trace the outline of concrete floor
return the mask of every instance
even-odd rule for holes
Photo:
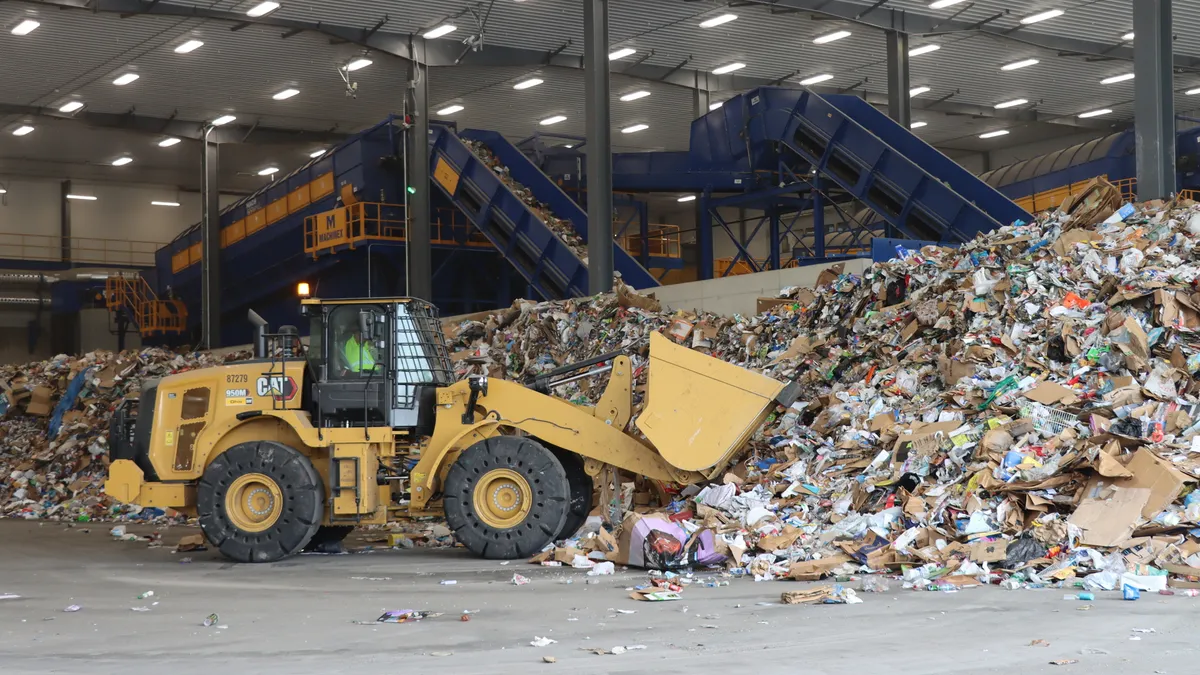
[[[646,578],[632,570],[588,584],[582,571],[474,559],[460,550],[388,550],[337,556],[304,556],[272,565],[231,564],[212,552],[173,554],[170,548],[189,528],[166,529],[164,549],[110,539],[105,525],[69,528],[62,524],[0,521],[0,593],[20,594],[20,599],[0,600],[0,671],[15,673],[141,674],[244,673],[268,674],[422,672],[480,674],[544,672],[646,674],[707,672],[804,673],[1196,673],[1199,598],[1148,595],[1138,602],[1123,602],[1116,593],[1101,594],[1088,611],[1077,611],[1082,603],[1062,600],[1062,590],[1023,591],[977,588],[951,594],[894,590],[881,594],[862,594],[865,603],[851,606],[781,606],[778,595],[800,584],[738,580],[721,588],[687,588],[683,602],[649,603],[630,600],[625,589]],[[359,625],[388,609],[445,611],[444,616],[402,625]],[[618,655],[595,655],[581,650],[640,644],[647,649]],[[526,587],[509,584],[514,571],[533,579]],[[559,641],[541,649],[529,645],[536,635]],[[205,616],[218,613],[220,627],[202,627]],[[1078,659],[1072,666],[1049,665],[1055,659]],[[458,620],[463,610],[478,610],[467,623]],[[73,603],[83,606],[76,614],[62,611]],[[149,600],[135,598],[148,589],[156,594]],[[157,601],[149,612],[130,611]],[[557,664],[543,664],[542,656],[555,656]],[[1029,646],[1039,638],[1050,646]]]

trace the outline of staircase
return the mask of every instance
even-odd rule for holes
[[[141,276],[131,277],[116,275],[106,279],[105,292],[106,308],[113,313],[125,311],[137,327],[142,337],[183,333],[187,324],[187,309],[182,301],[173,299],[161,300]]]

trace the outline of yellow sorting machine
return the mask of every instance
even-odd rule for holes
[[[254,360],[181,373],[142,384],[140,399],[123,401],[111,419],[111,463],[105,491],[121,502],[176,509],[197,517],[207,539],[230,559],[249,562],[277,561],[310,546],[340,541],[357,525],[380,524],[408,516],[444,515],[459,542],[483,558],[522,558],[574,533],[592,508],[593,479],[609,465],[665,483],[686,484],[718,476],[777,404],[791,404],[796,388],[678,345],[657,332],[650,335],[647,400],[634,425],[648,443],[630,427],[634,375],[628,355],[610,354],[556,369],[527,384],[475,376],[456,382],[435,307],[414,298],[325,300],[302,299],[302,310],[311,322],[310,343],[304,350],[294,327],[284,326],[272,335],[258,317]],[[565,380],[606,375],[610,379],[596,407],[580,406],[550,395]]]

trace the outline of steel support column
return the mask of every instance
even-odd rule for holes
[[[696,232],[696,238],[699,260],[697,274],[697,278],[701,280],[713,279],[714,272],[713,222],[710,207],[710,193],[706,190],[698,200],[698,216]]]
[[[608,0],[584,0],[584,62],[586,121],[588,248],[589,294],[610,291],[613,285],[614,254],[613,250],[612,147],[610,112],[610,97]]]
[[[769,229],[770,244],[769,263],[769,269],[777,270],[781,269],[781,243],[780,220],[777,210],[773,206],[768,209],[768,216],[770,220]]]
[[[1134,43],[1136,160],[1137,168],[1137,193],[1140,200],[1167,198],[1176,191],[1175,151],[1176,143],[1173,96],[1172,16],[1172,0],[1139,0],[1132,3],[1134,32],[1137,36]]]
[[[63,180],[60,185],[61,186],[60,203],[60,232],[61,260],[64,262],[69,262],[72,256],[71,245],[72,230],[70,201],[67,196],[71,191],[71,180]]]
[[[413,37],[411,48],[417,57],[409,63],[409,101],[406,107],[411,116],[412,123],[406,135],[406,158],[408,169],[407,217],[409,223],[406,246],[406,294],[429,301],[433,300],[432,259],[430,209],[430,179],[428,82],[429,70],[425,62],[425,40]]]
[[[698,70],[695,76],[696,88],[693,93],[693,117],[696,119],[708,113],[711,97],[707,88],[708,77],[707,73],[701,74]],[[708,241],[709,261],[706,269],[703,254],[701,252],[698,273],[698,279],[707,279],[712,277],[712,243],[711,220],[709,218],[706,232]],[[707,211],[707,207],[701,200],[697,199],[692,202],[694,206],[693,213],[694,223],[697,228],[697,244],[701,243],[700,230],[701,223],[705,221],[704,215]],[[701,82],[705,84],[701,88]]]
[[[811,196],[813,203],[813,234],[814,242],[813,249],[815,258],[825,258],[825,243],[826,231],[824,219],[824,202],[820,191],[822,182],[819,176],[813,176]]]
[[[210,126],[202,137],[201,165],[202,171],[201,193],[202,211],[201,234],[202,274],[201,295],[201,342],[208,349],[221,347],[220,219],[218,169],[219,145],[209,140]]]
[[[911,125],[910,73],[909,64],[909,35],[898,31],[887,31],[886,36],[888,90],[888,115],[905,129]]]

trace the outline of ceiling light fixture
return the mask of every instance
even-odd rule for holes
[[[1100,109],[1079,114],[1078,117],[1083,119],[1089,118],[1096,117],[1112,113],[1113,111],[1110,109]]]
[[[1122,41],[1133,41],[1135,36],[1135,32],[1128,32],[1121,37]]]
[[[27,135],[35,130],[35,127],[28,125],[22,125],[13,130],[12,133],[15,136],[23,136]]]
[[[910,89],[910,98],[918,96],[931,90],[931,88],[927,86],[918,86]]]
[[[1200,94],[1200,88],[1195,88],[1186,91],[1185,94],[1190,96],[1191,95],[1195,95]]]
[[[709,111],[713,111],[721,108],[724,104],[724,102],[717,102],[713,103],[710,103],[709,107]]]
[[[71,200],[92,201],[96,201],[97,197],[91,195],[73,194],[67,194],[66,198]]]
[[[358,58],[351,61],[345,66],[345,70],[351,72],[359,70],[368,66],[372,65],[373,61],[365,58]]]
[[[125,86],[139,79],[141,77],[136,73],[125,73],[113,80],[112,84],[119,86]]]
[[[523,90],[538,86],[544,83],[544,80],[537,78],[530,78],[517,83],[512,87],[516,90]]]
[[[270,176],[279,171],[278,167],[270,166],[258,171],[258,176]]]
[[[64,113],[73,113],[83,108],[85,104],[80,101],[70,101],[60,106],[58,110]]]
[[[636,49],[626,47],[612,52],[608,55],[610,60],[618,60],[632,55],[636,53]]]
[[[176,53],[185,54],[194,51],[204,45],[204,42],[197,40],[189,40],[176,47],[174,50]]]
[[[994,131],[985,133],[979,135],[979,138],[983,139],[987,139],[1001,136],[1009,134],[1009,130],[998,130]]]
[[[443,24],[423,34],[424,39],[436,39],[449,34],[457,30],[457,27],[451,24]]]
[[[697,199],[696,195],[686,195],[681,197],[676,200],[681,203],[694,201]]]
[[[825,44],[849,37],[852,33],[849,31],[843,30],[840,30],[819,36],[813,39],[813,44]]]
[[[919,121],[910,123],[910,129],[915,129],[925,127],[929,123],[922,121]]]
[[[11,31],[12,34],[20,36],[27,35],[35,30],[40,26],[40,22],[30,19],[25,19],[15,26]]]
[[[1031,58],[1017,61],[1002,66],[1001,71],[1011,71],[1027,67],[1038,64],[1040,60]]]
[[[310,158],[316,159],[324,155],[328,150],[320,149],[309,154]]]
[[[941,47],[937,44],[927,44],[909,50],[909,57],[917,56],[933,52],[939,50]]]
[[[223,115],[213,120],[211,123],[214,126],[221,126],[227,124],[236,120],[236,116],[232,115]]]
[[[819,74],[798,81],[801,85],[808,86],[831,80],[834,76],[831,74]]]
[[[279,9],[280,3],[272,1],[265,1],[253,7],[245,13],[251,17],[260,17]]]
[[[155,206],[168,207],[180,207],[180,202],[164,201],[152,201],[151,205]]]
[[[746,63],[735,62],[713,69],[712,73],[720,75],[732,72],[746,67]]]
[[[698,25],[703,28],[710,28],[722,25],[728,23],[737,19],[739,17],[735,14],[727,13],[705,20]]]
[[[1100,83],[1105,85],[1110,84],[1117,83],[1129,80],[1134,79],[1135,75],[1134,73],[1127,73],[1102,79]]]
[[[1016,99],[1007,101],[1001,103],[995,104],[994,109],[1004,109],[1017,106],[1023,105],[1029,102],[1027,99]]]
[[[651,92],[644,90],[640,90],[621,96],[620,101],[627,102],[633,101],[650,96]]]
[[[540,125],[548,126],[556,124],[566,120],[568,117],[561,115],[556,115],[544,119],[540,121]]]
[[[464,106],[457,104],[453,104],[448,106],[437,111],[437,114],[442,115],[451,115],[461,111],[465,109]]]
[[[133,158],[127,156],[115,159],[111,164],[118,167],[127,165],[133,162]]]
[[[952,6],[960,3],[966,0],[937,0],[928,5],[932,9],[940,9]]]
[[[157,145],[164,148],[173,146],[181,142],[181,139],[174,137],[169,137],[162,140]]]
[[[1027,25],[1036,23],[1061,16],[1064,14],[1064,10],[1055,9],[1042,12],[1025,17],[1020,20],[1020,23]]]
[[[649,128],[648,124],[637,124],[624,128],[620,131],[625,134],[629,134],[639,132]]]
[[[300,93],[299,89],[289,88],[281,91],[273,95],[272,98],[275,100],[285,100],[294,97]]]

